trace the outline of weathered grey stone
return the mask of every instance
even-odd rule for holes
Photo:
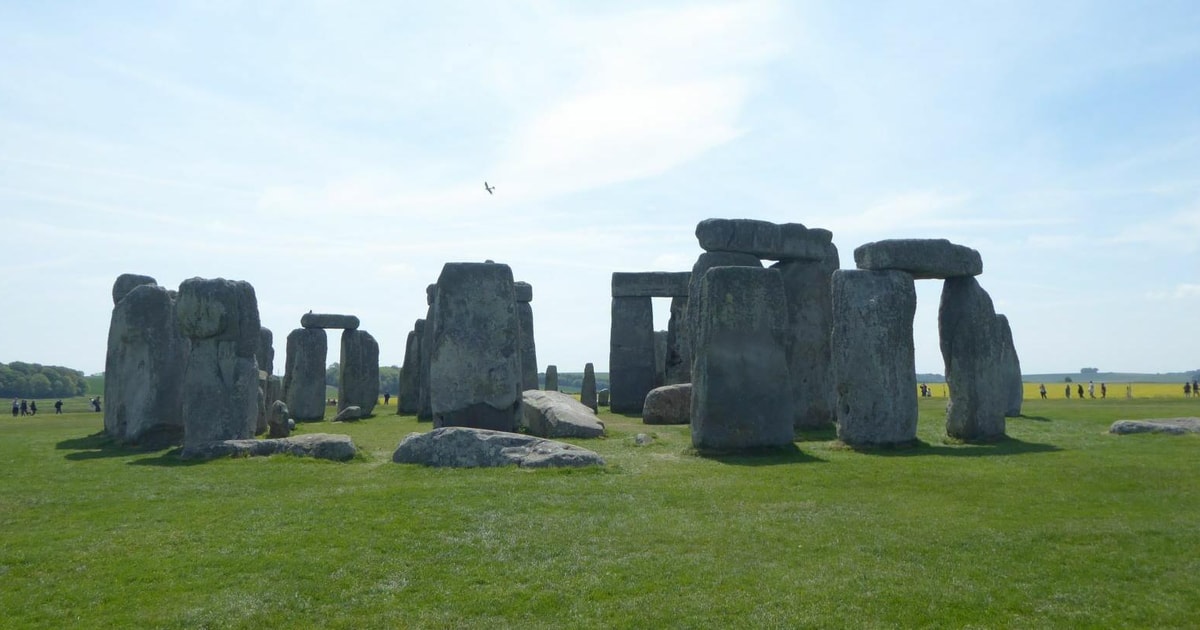
[[[529,283],[522,281],[516,281],[514,284],[514,297],[517,303],[528,303],[532,301],[533,297],[532,287]]]
[[[279,376],[269,375],[266,380],[266,385],[264,389],[266,407],[270,408],[274,402],[284,400],[282,380]]]
[[[352,315],[314,313],[310,312],[302,316],[301,321],[301,326],[305,328],[336,329],[354,330],[359,328],[360,324],[359,317]]]
[[[517,319],[511,270],[507,265],[490,263],[446,263],[439,277],[434,314],[434,337],[431,358],[430,393],[435,427],[461,426],[507,431],[515,429],[521,401],[521,371],[519,351],[519,325]]]
[[[837,249],[832,243],[827,243],[824,257],[820,260],[782,261],[772,266],[781,272],[789,316],[789,339],[787,353],[794,411],[794,425],[796,429],[811,429],[832,426],[836,419],[836,390],[834,386],[832,366],[831,334],[833,323],[831,277],[840,265]]]
[[[105,432],[119,442],[155,446],[181,443],[183,435],[182,406],[183,371],[187,361],[188,341],[180,334],[175,319],[174,304],[167,289],[154,284],[140,284],[127,291],[113,308],[107,340],[104,421]],[[123,290],[114,286],[114,295]]]
[[[257,373],[259,377],[258,382],[256,406],[256,420],[255,424],[254,435],[260,435],[267,431],[268,427],[266,397],[265,393],[266,381],[264,374],[261,370]]]
[[[209,459],[227,457],[267,456],[281,454],[339,461],[347,461],[354,458],[356,449],[349,435],[316,433],[273,439],[246,439],[215,441],[197,445],[191,449],[182,451],[181,457],[185,459]]]
[[[258,344],[256,347],[255,354],[258,369],[269,375],[273,374],[275,353],[273,346],[273,332],[268,328],[260,326]]]
[[[431,364],[434,335],[434,316],[436,304],[432,303],[428,306],[425,320],[424,333],[421,343],[421,365],[419,379],[420,384],[418,417],[418,421],[433,421],[433,416],[431,392],[430,388],[431,380]],[[436,284],[427,286],[427,298],[431,295],[436,296]]]
[[[379,346],[373,336],[362,330],[344,330],[341,337],[341,346],[338,394],[338,409],[343,410],[351,406],[360,406],[362,418],[371,416],[379,398]]]
[[[604,466],[605,462],[597,453],[574,445],[513,433],[463,427],[442,427],[427,433],[410,433],[399,445],[393,456],[393,462],[421,464],[429,466],[463,468],[509,466],[514,465],[524,468]]]
[[[426,285],[427,303],[428,306],[433,306],[436,301],[438,286],[436,283]],[[431,319],[426,321],[432,321]],[[514,298],[515,300],[515,293]]]
[[[606,388],[598,390],[597,395],[597,404],[601,406],[609,406],[610,402],[610,389]]]
[[[705,273],[711,268],[725,266],[742,266],[758,268],[762,268],[762,261],[752,254],[729,252],[705,252],[698,257],[690,276],[689,297],[684,313],[682,336],[683,342],[682,354],[691,358],[694,364],[695,335],[698,328],[698,318],[700,311],[700,284]],[[691,370],[691,363],[689,363],[689,373]]]
[[[612,277],[612,297],[687,297],[690,279],[690,272],[613,272]]]
[[[252,438],[255,432],[259,394],[259,373],[255,357],[261,327],[254,288],[245,281],[192,278],[182,282],[176,304],[176,316],[180,331],[191,340],[184,378],[182,409],[184,428],[183,451],[187,453],[207,442]]]
[[[854,258],[858,269],[875,270],[894,270],[907,272],[918,279],[937,279],[978,275],[982,273],[982,260],[978,251],[961,245],[956,245],[945,239],[891,239],[864,244],[855,249]]]
[[[654,439],[652,436],[642,433],[640,433],[635,436],[634,441],[635,445],[640,446],[644,446],[653,443]]]
[[[1140,420],[1118,420],[1111,425],[1109,433],[1121,435],[1140,433],[1163,433],[1177,435],[1192,433],[1200,433],[1200,418],[1192,417],[1179,418],[1146,419]]]
[[[516,307],[520,336],[519,348],[521,372],[521,390],[538,389],[538,368],[533,323],[533,315],[531,305],[527,302],[518,301]]]
[[[555,365],[547,365],[545,373],[545,385],[544,389],[547,391],[559,391],[558,379],[557,374],[557,369]]]
[[[562,438],[567,437],[588,438],[601,437],[604,433],[604,425],[598,419],[593,411],[569,394],[553,391],[526,390],[522,395],[522,417],[520,425],[528,433],[539,437],[552,438]]]
[[[699,323],[694,354],[691,412],[692,443],[698,449],[736,449],[787,445],[793,441],[792,403],[785,349],[788,318],[781,276],[777,270],[751,267],[715,267],[706,272],[701,283]]]
[[[666,424],[689,424],[691,415],[692,383],[684,383],[664,386],[656,388],[647,394],[642,414],[644,423],[657,425]]]
[[[613,413],[640,413],[646,393],[655,386],[655,364],[652,302],[650,297],[613,297],[612,301],[609,366],[612,407]]]
[[[1014,343],[1010,325],[1006,316],[999,313],[996,317],[999,339],[1001,343],[1001,359],[1004,376],[1004,384],[1006,393],[1005,416],[1010,417],[1020,417],[1022,408],[1024,389],[1019,359]]]
[[[1003,345],[992,301],[973,276],[948,278],[944,283],[938,315],[940,345],[946,368],[946,379],[950,394],[945,429],[950,437],[965,440],[989,440],[1002,437],[1005,433],[1005,411],[1007,406],[1008,390],[1003,353]]]
[[[837,396],[837,436],[844,443],[855,446],[894,445],[909,443],[915,441],[918,415],[913,337],[913,319],[916,307],[916,294],[912,276],[904,272],[882,271],[839,270],[832,275],[832,367]]]
[[[735,252],[749,254],[761,259],[774,260],[821,260],[832,236],[827,230],[811,230],[798,223],[775,224],[767,221],[747,219],[706,219],[698,224],[695,232],[702,249],[712,252]]]
[[[287,337],[285,371],[283,382],[283,398],[294,418],[301,421],[318,421],[324,419],[325,407],[325,386],[327,346],[327,334],[324,329],[311,328],[300,328],[292,331]]]
[[[655,387],[665,385],[668,337],[668,331],[654,331],[655,367]]]
[[[360,407],[356,406],[348,406],[341,409],[332,421],[337,422],[346,422],[355,421],[365,417],[365,415]]]
[[[268,417],[268,437],[273,439],[280,438],[284,438],[289,437],[292,427],[289,421],[289,412],[285,403],[280,400],[276,400],[269,406]]]
[[[425,320],[419,318],[414,325],[414,329],[407,334],[404,359],[401,369],[397,405],[397,414],[414,414],[419,411],[420,389],[420,345],[424,332]]]
[[[663,384],[677,384],[691,381],[690,370],[691,360],[683,335],[685,311],[687,303],[687,297],[675,297],[671,299],[666,342],[666,353],[664,361],[664,377]]]
[[[581,386],[580,402],[594,412],[598,410],[595,372],[593,364],[589,362],[585,364],[584,373]]]
[[[142,285],[156,285],[156,279],[150,276],[137,274],[130,274],[126,273],[119,276],[114,283],[112,290],[112,295],[114,306],[116,305],[135,288]]]

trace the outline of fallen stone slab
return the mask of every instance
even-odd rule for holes
[[[683,383],[655,388],[647,394],[642,413],[644,424],[658,425],[667,424],[688,424],[690,420],[692,388],[692,383]]]
[[[313,313],[309,312],[302,316],[300,325],[304,328],[337,329],[355,330],[359,328],[360,322],[359,317],[351,315]]]
[[[184,449],[180,456],[185,459],[211,459],[223,457],[244,457],[282,454],[338,461],[348,461],[356,455],[356,448],[349,435],[316,433],[275,439],[243,439],[208,442]]]
[[[976,276],[982,274],[982,260],[979,252],[968,247],[955,244],[945,239],[889,239],[864,244],[855,249],[854,256],[857,269],[883,271],[905,271],[917,279],[942,279],[966,276]]]
[[[1118,420],[1111,425],[1109,432],[1113,434],[1122,435],[1140,433],[1164,433],[1176,435],[1191,433],[1200,433],[1200,418],[1192,417],[1182,418],[1147,419],[1139,420]]]
[[[363,415],[361,407],[357,406],[348,406],[343,409],[337,414],[333,420],[335,422],[340,422],[355,421],[361,419]]]
[[[585,438],[601,437],[605,430],[604,424],[598,419],[592,409],[568,394],[554,391],[528,390],[522,393],[522,409],[520,425],[531,434],[539,437],[550,438],[572,437]]]
[[[799,223],[777,224],[761,220],[745,219],[706,219],[698,224],[695,232],[701,248],[709,252],[733,252],[749,254],[765,260],[820,260],[825,258],[833,233],[823,229],[810,229]]]
[[[577,446],[527,435],[465,427],[442,427],[426,433],[412,433],[403,439],[393,456],[393,462],[421,464],[429,466],[460,468],[515,466],[528,468],[604,466],[605,462],[599,454]]]

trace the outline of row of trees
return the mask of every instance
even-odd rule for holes
[[[0,363],[0,397],[37,398],[53,398],[83,396],[88,390],[83,372],[60,366],[45,366],[38,364],[15,361],[7,364]]]
[[[379,371],[379,391],[381,395],[386,392],[394,396],[398,395],[399,390],[400,366],[380,366]],[[340,366],[338,362],[334,362],[327,367],[325,381],[327,386],[337,387],[340,373]]]

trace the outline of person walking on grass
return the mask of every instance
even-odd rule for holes
[[[19,413],[20,406],[17,398],[14,398],[12,402],[12,413],[13,417],[17,417]]]
[[[1078,383],[1078,387],[1077,394],[1078,392],[1078,397],[1080,400],[1084,399],[1084,388],[1082,383],[1080,383],[1079,385]]]
[[[1047,392],[1046,388],[1044,384],[1040,384],[1039,387],[1040,398],[1044,400],[1047,399]]]
[[[20,402],[20,416],[24,416],[28,415],[28,405],[26,400],[22,399]]]
[[[54,406],[56,411],[55,410],[56,415],[62,414],[63,401],[60,399],[55,402]]]
[[[30,402],[30,415],[34,415],[35,416],[37,412],[37,409],[36,400]]]
[[[1071,396],[1071,386],[1072,385],[1068,384],[1065,387],[1065,398],[1070,400]]]
[[[1101,399],[1105,399],[1106,397],[1107,390],[1106,383],[1102,382],[1100,386],[1101,395]]]
[[[1095,386],[1094,381],[1089,381],[1088,390],[1089,398],[1095,399]]]
[[[1189,382],[1185,382],[1183,388],[1185,398],[1191,397],[1192,388]]]

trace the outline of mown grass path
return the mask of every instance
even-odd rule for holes
[[[405,434],[430,426],[389,412],[352,425],[303,424],[300,431],[349,433],[364,453],[346,465],[287,457],[184,463],[168,451],[145,452],[112,447],[99,437],[100,415],[83,412],[0,420],[0,627],[118,627],[211,628],[291,627],[596,627],[1194,627],[1200,619],[1200,477],[1200,436],[1106,435],[1113,419],[1200,415],[1200,400],[1033,401],[1008,426],[1011,439],[991,445],[944,444],[941,399],[923,399],[919,448],[861,453],[836,446],[831,432],[802,436],[794,449],[756,456],[700,457],[691,452],[687,427],[648,427],[635,418],[603,414],[611,437],[580,443],[605,455],[608,468],[582,471],[446,470],[391,464],[390,453]],[[633,444],[638,432],[656,436],[651,446]]]

